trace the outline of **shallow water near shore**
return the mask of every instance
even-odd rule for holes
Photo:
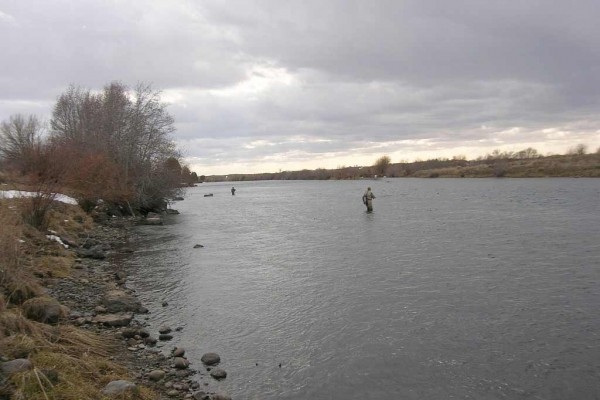
[[[188,189],[186,199],[173,205],[181,214],[167,217],[165,226],[136,228],[140,245],[129,261],[129,285],[136,289],[145,306],[151,310],[149,323],[156,328],[162,324],[184,327],[167,346],[184,346],[195,369],[201,369],[200,356],[209,350],[219,353],[228,376],[224,381],[211,381],[209,389],[228,392],[235,399],[536,399],[599,398],[600,389],[600,179],[383,179],[375,181],[295,181],[233,182],[238,192],[231,197],[231,183],[204,184]],[[367,214],[360,198],[367,186],[371,186],[376,197],[373,214]]]

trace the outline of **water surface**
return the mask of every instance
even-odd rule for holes
[[[231,183],[203,184],[188,191],[186,200],[175,205],[182,215],[170,217],[164,227],[139,227],[140,249],[132,257],[130,282],[151,311],[150,323],[184,327],[171,343],[185,347],[194,367],[200,368],[199,357],[210,350],[218,352],[229,375],[224,381],[211,383],[211,390],[224,390],[238,399],[587,399],[600,398],[600,179],[386,179],[374,181],[299,181],[235,182],[236,196],[230,196]],[[360,199],[367,185],[373,187],[375,212],[368,215]]]

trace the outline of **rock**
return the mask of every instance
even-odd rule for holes
[[[171,397],[175,397],[179,396],[179,392],[176,390],[169,390],[167,393],[168,396]]]
[[[116,380],[108,383],[102,391],[103,394],[109,396],[120,396],[126,393],[133,392],[137,391],[137,388],[135,384],[129,381],[121,380]]]
[[[203,248],[204,246],[200,244],[197,244],[192,247],[194,248]]]
[[[54,369],[44,369],[40,371],[42,372],[42,373],[49,382],[54,385],[58,384],[60,382],[59,373]]]
[[[184,369],[188,368],[190,363],[189,362],[188,360],[182,357],[175,357],[174,360],[174,367],[177,369]]]
[[[168,306],[168,302],[164,301],[162,303],[162,307],[164,307]]]
[[[148,331],[144,329],[140,329],[137,334],[142,338],[148,338],[150,335]]]
[[[180,326],[176,328],[175,331],[179,332],[183,330],[183,327]]]
[[[121,271],[116,271],[118,272],[115,272],[114,276],[117,281],[122,281],[126,280],[127,276],[125,272]]]
[[[133,296],[128,294],[123,291],[119,290],[112,290],[107,292],[102,301],[104,306],[109,313],[114,313],[128,311],[136,312],[140,310],[141,306],[141,302]]]
[[[210,396],[206,393],[202,391],[198,391],[194,393],[193,394],[193,399],[196,400],[210,400]]]
[[[212,395],[212,400],[232,400],[231,396],[228,395],[224,393],[217,393]]]
[[[56,299],[48,297],[35,297],[24,302],[22,306],[24,315],[29,319],[39,322],[51,324],[55,324],[67,317],[69,312],[67,308],[61,305]]]
[[[143,219],[139,221],[139,224],[146,225],[163,225],[163,221],[161,216],[159,214],[153,213],[148,213],[146,217],[146,218]]]
[[[181,391],[188,391],[189,389],[189,385],[185,383],[175,383],[173,386],[174,389]]]
[[[129,329],[124,329],[121,333],[122,337],[127,339],[132,338],[134,338],[137,334],[138,336],[138,329],[132,328],[127,328]]]
[[[13,374],[26,371],[33,368],[33,365],[30,360],[26,359],[16,359],[2,363],[0,367],[0,371],[5,375],[9,376]]]
[[[76,251],[77,256],[82,258],[101,259],[105,259],[106,255],[104,251],[100,245],[97,245],[90,248],[78,248]]]
[[[167,341],[172,339],[173,337],[172,335],[168,334],[160,334],[158,339],[162,341]]]
[[[102,306],[99,306],[95,307],[94,311],[98,314],[106,313],[107,311],[106,307]]]
[[[133,313],[118,313],[116,314],[108,314],[98,315],[93,318],[92,322],[104,325],[113,327],[126,326],[130,323],[133,318]]]
[[[172,355],[175,357],[183,357],[185,353],[185,349],[183,348],[178,347],[173,350]]]
[[[165,371],[159,369],[151,371],[148,375],[148,378],[153,381],[159,381],[164,378],[166,374]]]
[[[216,353],[206,353],[201,357],[201,361],[206,365],[214,365],[219,363],[220,361],[220,356]]]
[[[211,376],[216,379],[219,380],[226,378],[227,374],[226,371],[220,368],[214,368],[210,373]]]
[[[160,327],[159,328],[159,333],[162,334],[166,334],[171,332],[173,330],[169,327],[164,325]]]
[[[144,339],[144,343],[148,345],[155,345],[157,343],[157,339],[153,337],[149,336],[145,338]]]
[[[166,212],[166,214],[171,215],[177,215],[181,213],[178,210],[174,209],[168,209],[164,212]]]

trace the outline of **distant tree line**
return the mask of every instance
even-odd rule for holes
[[[92,206],[100,199],[111,204],[128,213],[146,212],[163,208],[167,198],[177,195],[182,185],[192,184],[198,180],[197,175],[181,164],[181,157],[171,137],[175,122],[160,99],[160,93],[146,84],[138,84],[132,89],[118,82],[111,82],[99,92],[72,86],[59,96],[53,110],[49,126],[45,126],[34,116],[13,115],[0,124],[0,165],[4,172],[37,190],[53,192],[64,189],[76,197],[85,206]]]
[[[205,177],[207,181],[282,180],[322,180],[359,179],[385,177],[433,177],[448,176],[465,177],[506,176],[507,172],[511,171],[519,176],[580,176],[596,176],[598,172],[598,157],[600,153],[600,148],[593,154],[587,155],[587,146],[580,144],[568,150],[567,155],[543,156],[536,149],[529,147],[517,152],[495,150],[474,160],[467,160],[465,156],[459,155],[449,158],[437,158],[421,161],[392,163],[390,157],[386,155],[379,157],[372,166],[339,166],[334,169],[324,169],[292,171],[283,171],[275,173],[243,174],[218,175]],[[581,156],[588,160],[588,165],[582,170],[579,164]],[[580,157],[575,160],[571,157]]]

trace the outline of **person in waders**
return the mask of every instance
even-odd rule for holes
[[[367,212],[371,212],[373,211],[372,200],[376,198],[372,192],[370,187],[368,187],[367,191],[364,193],[363,198],[363,202],[366,206],[367,208]]]
[[[231,194],[234,195],[235,195],[235,192],[236,190],[233,186],[231,189]]]

